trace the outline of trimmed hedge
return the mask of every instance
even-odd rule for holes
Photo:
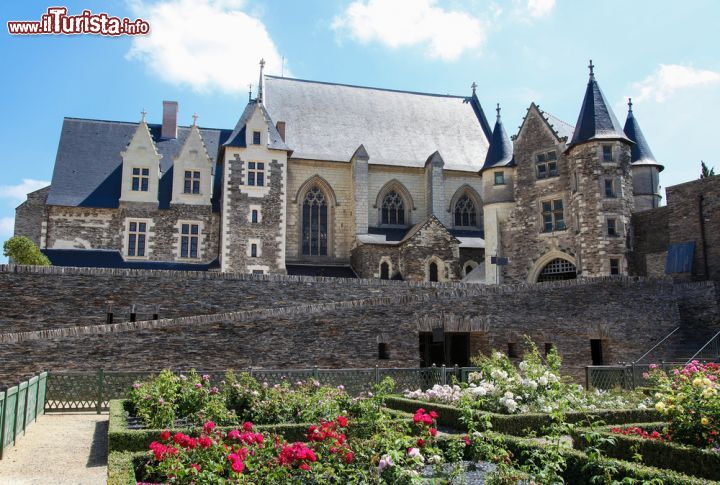
[[[108,453],[107,478],[107,485],[137,485],[136,470],[144,463],[148,456],[147,452],[124,452],[112,451]]]
[[[538,433],[553,422],[550,414],[532,413],[509,415],[476,411],[477,415],[485,414],[490,416],[493,431],[514,436],[526,436],[529,430]],[[645,410],[602,410],[589,413],[577,412],[570,412],[565,414],[565,420],[569,423],[577,423],[590,420],[596,421],[600,420],[610,424],[619,424],[646,421],[656,421],[660,419],[659,413],[653,409]],[[419,408],[433,409],[439,413],[438,424],[460,430],[466,429],[460,418],[462,414],[459,408],[444,404],[416,400],[393,396],[386,399],[386,406],[413,413]]]
[[[636,453],[640,455],[645,465],[673,470],[682,473],[714,480],[720,480],[720,454],[696,447],[670,442],[646,439],[639,436],[617,434],[610,431],[608,427],[604,427],[601,433],[607,436],[612,436],[615,440],[615,444],[603,444],[599,446],[607,456],[623,460],[632,460]],[[588,429],[574,429],[571,435],[576,448],[581,450],[586,448],[589,444],[587,440],[583,435]],[[630,426],[635,426],[650,430],[658,429],[658,425],[667,425],[660,423],[635,423]]]
[[[160,432],[164,429],[128,429],[128,424],[126,416],[128,401],[124,400],[111,400],[109,406],[108,451],[146,451],[152,441],[158,441]],[[272,425],[254,425],[254,431],[280,435],[289,442],[305,440],[308,427],[315,423],[285,423]],[[395,409],[387,409],[388,413],[393,417],[392,421],[407,421],[412,418],[406,413]],[[200,433],[202,426],[194,427],[170,428],[171,433],[180,432],[191,435]],[[219,426],[216,428],[225,432],[238,428],[238,424],[231,426]],[[348,429],[348,433],[351,437],[358,425],[351,420]]]

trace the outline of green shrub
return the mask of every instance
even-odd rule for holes
[[[4,256],[9,257],[13,263],[23,265],[51,266],[51,262],[40,250],[31,239],[25,236],[14,236],[4,242],[3,249]]]
[[[110,451],[108,455],[107,476],[107,485],[137,485],[136,475],[136,471],[147,458],[147,452],[126,452]]]

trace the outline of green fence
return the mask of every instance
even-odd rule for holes
[[[285,381],[292,382],[314,379],[323,384],[336,386],[343,385],[348,392],[355,395],[368,390],[385,377],[391,377],[395,382],[397,391],[421,389],[425,390],[437,384],[451,383],[454,378],[459,381],[465,381],[470,373],[478,368],[444,367],[433,367],[422,368],[382,368],[326,369],[315,368],[305,369],[234,369],[235,372],[248,372],[260,382],[266,382],[271,385]],[[100,370],[96,372],[50,372],[47,387],[47,394],[44,404],[46,412],[96,411],[98,413],[108,410],[109,400],[125,398],[133,383],[147,379],[158,373],[137,371],[129,372]],[[226,371],[198,371],[198,373],[210,375],[213,381],[221,381]]]
[[[25,434],[26,428],[36,420],[38,416],[44,413],[45,407],[45,401],[48,379],[48,373],[44,372],[38,375],[0,392],[0,460],[3,457],[5,450],[15,445],[19,438]]]

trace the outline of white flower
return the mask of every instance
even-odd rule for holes
[[[514,394],[510,391],[506,391],[504,395],[505,399],[512,399],[514,398]]]
[[[523,361],[519,363],[519,368],[521,371],[525,371],[527,367],[527,363],[524,361]]]
[[[542,376],[538,378],[538,382],[540,385],[544,387],[547,386],[548,382],[548,378],[544,376]]]

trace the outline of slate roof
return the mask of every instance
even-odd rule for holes
[[[575,128],[574,126],[544,111],[542,111],[548,123],[555,133],[558,138],[566,138],[567,140],[571,140],[573,136]]]
[[[498,106],[498,114],[489,148],[483,165],[480,171],[498,167],[507,167],[514,166],[515,162],[513,154],[513,144],[506,132],[500,116],[500,109]]]
[[[268,140],[268,149],[289,150],[276,128],[275,123],[272,119],[262,103],[259,103],[255,100],[251,100],[246,106],[233,131],[223,146],[240,147],[246,147],[246,125],[253,113],[256,106],[258,105],[268,124],[269,135]]]
[[[600,88],[594,76],[591,72],[585,95],[581,109],[570,144],[573,145],[597,139],[620,139],[629,141]]]
[[[478,172],[485,157],[488,147],[488,140],[471,98],[456,96],[419,93],[265,76],[264,103],[273,120],[286,122],[285,141],[293,151],[293,158],[348,162],[360,144],[366,148],[370,164],[377,164],[422,167],[429,155],[438,150],[442,154],[446,169]]]
[[[137,269],[169,270],[186,271],[206,271],[210,269],[220,267],[218,260],[208,263],[199,264],[151,261],[125,261],[119,251],[109,250],[58,249],[45,249],[41,251],[50,259],[53,266],[76,267],[91,267]]]
[[[118,208],[121,189],[122,163],[122,154],[138,127],[137,123],[72,118],[64,118],[47,204],[53,205],[106,208]],[[159,208],[168,208],[172,195],[173,157],[178,154],[190,131],[190,127],[179,125],[177,139],[161,139],[161,124],[147,124],[160,156],[161,178],[159,184]],[[218,148],[230,136],[231,130],[199,128],[209,156],[217,169]],[[219,211],[221,170],[215,169],[213,210]]]
[[[661,172],[665,168],[657,162],[645,138],[635,117],[630,104],[624,128],[624,132],[630,140],[634,142],[631,151],[631,160],[634,165],[646,165],[657,166]]]
[[[350,266],[320,265],[288,264],[286,264],[287,275],[291,275],[321,277],[356,278],[358,277]]]

